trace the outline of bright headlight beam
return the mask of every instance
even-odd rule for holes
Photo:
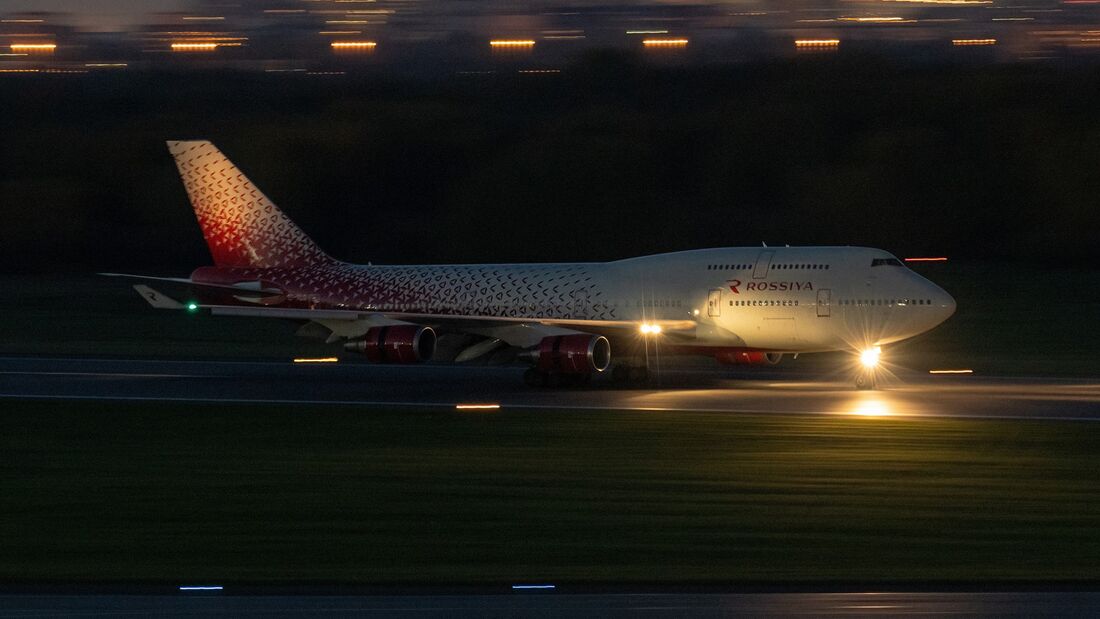
[[[639,328],[640,332],[643,334],[651,334],[656,335],[661,333],[662,329],[660,325],[656,324],[642,323]]]
[[[862,365],[867,368],[875,368],[879,363],[881,352],[881,348],[877,346],[865,350],[860,353],[860,360]]]

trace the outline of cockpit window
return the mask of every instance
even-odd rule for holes
[[[894,258],[877,258],[872,260],[872,267],[885,266],[896,266],[900,267],[904,266],[898,259]]]

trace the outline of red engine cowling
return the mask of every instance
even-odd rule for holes
[[[746,350],[734,350],[730,351],[722,351],[715,354],[715,358],[722,364],[727,365],[775,365],[779,363],[782,357],[782,353],[769,352]]]
[[[434,353],[436,342],[436,334],[431,328],[417,325],[394,325],[370,328],[363,339],[345,343],[345,350],[362,353],[372,362],[398,364],[416,363],[430,360]]]
[[[550,336],[542,339],[537,347],[536,367],[541,371],[565,374],[585,374],[604,371],[610,365],[611,355],[610,344],[604,336],[581,334],[569,334],[571,335]]]

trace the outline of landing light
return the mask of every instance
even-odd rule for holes
[[[860,360],[863,366],[867,368],[875,368],[879,363],[881,352],[881,348],[877,346],[862,351],[860,355]]]
[[[661,333],[662,329],[660,325],[654,324],[642,323],[639,329],[642,334],[652,334],[656,335]]]

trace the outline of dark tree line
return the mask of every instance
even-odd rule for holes
[[[163,140],[200,137],[212,139],[329,252],[346,260],[381,262],[566,261],[607,259],[696,247],[747,244],[850,244],[883,247],[901,254],[949,254],[955,257],[1086,263],[1100,255],[1100,111],[1100,70],[1092,66],[904,65],[854,57],[773,64],[664,68],[647,67],[629,56],[607,53],[586,57],[557,74],[500,74],[418,81],[380,74],[325,77],[248,74],[133,73],[109,76],[6,77],[0,83],[0,256],[5,271],[185,270],[209,260]]]

